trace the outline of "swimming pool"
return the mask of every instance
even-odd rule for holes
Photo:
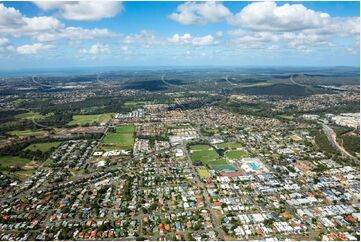
[[[249,165],[252,169],[257,170],[261,169],[260,168],[259,165],[258,165],[255,163],[250,163]]]

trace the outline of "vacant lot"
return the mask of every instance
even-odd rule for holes
[[[111,120],[113,113],[104,113],[104,114],[86,115],[74,115],[72,121],[67,124],[71,125],[83,125],[97,123],[105,123]]]
[[[19,166],[17,167],[22,167],[32,162],[31,160],[24,158],[16,156],[0,156],[0,170],[5,171],[3,170],[8,170],[12,167]]]
[[[209,178],[210,176],[210,174],[206,168],[202,168],[198,169],[199,176],[202,178]]]
[[[25,148],[25,150],[29,150],[34,151],[41,150],[39,151],[45,152],[51,149],[51,148],[55,148],[59,146],[62,143],[60,142],[47,142],[43,143],[37,143],[31,144]]]
[[[15,131],[11,131],[7,133],[13,136],[38,136],[43,135],[47,133],[47,131],[43,130],[13,130]]]
[[[116,127],[114,132],[108,132],[102,142],[102,147],[107,150],[116,149],[132,150],[133,149],[134,141],[134,137],[135,127],[132,125],[124,125]]]

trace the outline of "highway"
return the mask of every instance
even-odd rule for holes
[[[358,161],[358,159],[357,158],[353,156],[348,152],[340,145],[338,143],[336,139],[336,134],[333,130],[333,129],[329,127],[329,126],[323,123],[322,124],[323,130],[332,146],[339,151],[342,155],[350,158],[356,161]]]

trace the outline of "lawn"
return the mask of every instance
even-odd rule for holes
[[[115,128],[115,132],[108,132],[102,142],[102,146],[103,148],[108,150],[113,149],[118,149],[131,150],[133,149],[134,141],[134,137],[135,127],[132,125],[121,125],[123,126],[118,126]]]
[[[62,143],[60,142],[47,142],[43,143],[37,143],[31,144],[25,148],[25,150],[29,150],[34,151],[41,150],[39,151],[45,152],[51,149],[51,148],[55,148],[59,146]]]
[[[229,142],[225,143],[217,144],[217,147],[220,149],[233,149],[242,148],[242,145],[239,143],[232,142]]]
[[[53,115],[53,113],[48,113],[50,114],[43,115],[38,112],[34,112],[30,111],[31,112],[23,113],[19,114],[14,117],[17,119],[27,119],[31,120],[32,119],[39,120],[44,119]]]
[[[86,115],[74,115],[72,121],[67,124],[72,125],[83,125],[97,123],[105,123],[111,120],[111,119],[114,114],[115,113],[104,113],[104,114]]]
[[[47,133],[47,131],[43,130],[13,130],[15,131],[11,131],[7,133],[13,136],[36,136],[43,135]]]
[[[10,167],[15,166],[19,166],[21,167],[26,165],[31,162],[31,160],[24,158],[16,156],[0,156],[0,170],[8,170]]]
[[[198,169],[198,173],[201,178],[207,178],[211,177],[210,174],[207,169],[203,168],[199,168],[201,169]]]
[[[240,150],[229,150],[225,152],[224,156],[229,159],[239,159],[244,157],[248,155],[246,151]]]

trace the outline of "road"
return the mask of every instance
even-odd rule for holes
[[[293,76],[295,75],[291,75],[290,78],[291,83],[297,85],[297,86],[306,87],[306,88],[309,86],[301,84],[296,82],[295,80],[294,82]]]
[[[353,156],[348,152],[340,145],[338,143],[336,139],[336,134],[332,128],[331,128],[327,125],[322,123],[323,130],[332,146],[338,150],[342,155],[350,158],[356,161],[358,161],[358,159],[357,158]]]
[[[196,185],[197,183],[201,188],[205,202],[205,207],[210,213],[213,225],[218,234],[219,239],[223,241],[224,241],[226,235],[221,226],[219,222],[217,217],[215,216],[214,211],[212,208],[213,206],[210,202],[210,200],[205,184],[200,180],[198,175],[196,169],[192,163],[190,155],[187,149],[185,144],[183,144],[183,149],[185,153],[187,158],[187,162],[189,162],[194,177],[196,181]]]

